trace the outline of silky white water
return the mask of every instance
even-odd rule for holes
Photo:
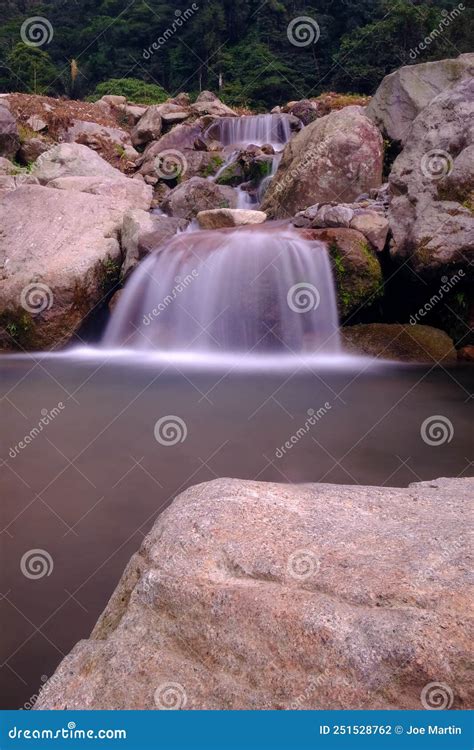
[[[108,347],[121,347],[145,350],[164,350],[253,353],[279,351],[285,354],[305,352],[329,353],[339,351],[338,319],[332,272],[326,248],[322,243],[302,239],[294,230],[269,223],[262,227],[244,227],[240,229],[184,233],[173,238],[161,249],[149,256],[135,271],[124,290],[107,328],[103,344]]]

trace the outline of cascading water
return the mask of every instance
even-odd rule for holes
[[[261,114],[261,115],[237,117],[221,117],[206,130],[206,139],[216,139],[223,145],[226,156],[225,161],[213,179],[217,180],[220,176],[238,157],[240,150],[247,148],[251,145],[260,147],[267,145],[271,146],[273,150],[270,175],[263,180],[255,197],[240,188],[236,188],[237,196],[237,207],[247,209],[257,208],[265,190],[269,182],[276,172],[284,147],[291,137],[292,131],[291,127],[293,120],[291,116],[283,114]]]
[[[338,316],[331,267],[324,244],[303,239],[295,230],[279,223],[266,222],[264,226],[252,226],[216,231],[197,231],[194,226],[176,236],[140,264],[125,288],[106,331],[104,342],[106,346],[147,350],[255,353],[276,350],[286,354],[306,352],[331,353],[339,350]],[[218,139],[227,150],[228,157],[221,171],[247,146],[272,145],[272,175],[276,171],[282,150],[291,135],[290,118],[284,115],[259,115],[239,118],[221,118],[208,129],[205,137]],[[255,198],[237,187],[239,208],[256,208]]]
[[[283,114],[263,114],[254,116],[232,117],[222,117],[210,126],[206,133],[206,138],[214,138],[222,143],[224,147],[231,145],[245,146],[251,144],[258,146],[269,144],[277,151],[281,150],[291,137],[291,116]]]
[[[155,350],[180,350],[226,352],[257,352],[279,350],[287,354],[305,351],[326,353],[337,351],[339,347],[337,310],[330,264],[325,246],[321,243],[302,239],[294,230],[269,224],[264,227],[244,227],[239,229],[206,231],[177,235],[160,250],[147,258],[135,271],[120,299],[107,329],[104,342],[106,346]]]

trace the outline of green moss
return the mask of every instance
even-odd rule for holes
[[[329,244],[329,251],[333,267],[337,292],[339,310],[342,318],[346,318],[353,310],[367,302],[371,305],[383,292],[383,286],[381,282],[381,268],[368,243],[362,241],[358,243],[364,263],[356,262],[351,262],[350,256],[345,255],[336,241],[332,240]]]
[[[6,343],[13,343],[19,348],[27,350],[33,348],[34,340],[34,329],[33,320],[31,314],[24,310],[8,311],[0,315],[0,329],[3,329],[7,335],[7,339]]]
[[[201,176],[208,177],[214,175],[224,162],[224,160],[217,154],[212,156],[210,162],[206,165],[205,165],[201,171]]]
[[[111,291],[118,282],[120,273],[121,264],[109,257],[101,262],[101,268],[100,272],[101,276],[100,285],[103,292],[105,294]]]

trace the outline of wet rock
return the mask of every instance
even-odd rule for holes
[[[271,183],[262,203],[262,208],[273,218],[285,218],[318,202],[351,202],[359,195],[382,184],[382,167],[383,149],[382,136],[376,127],[365,115],[361,107],[350,106],[334,112],[313,122],[296,135],[286,146],[277,173]]]
[[[433,99],[461,80],[472,77],[474,73],[474,54],[466,53],[457,58],[404,66],[385,77],[367,107],[366,113],[385,133],[392,140],[408,144],[410,131],[414,120]]]
[[[197,218],[200,228],[205,229],[218,229],[228,227],[233,227],[251,224],[261,224],[268,218],[264,212],[251,210],[222,208],[201,211],[197,214]]]
[[[187,489],[160,517],[127,567],[118,586],[89,638],[78,642],[40,693],[34,710],[91,709],[251,709],[422,709],[427,684],[435,682],[448,685],[446,699],[452,709],[468,708],[473,699],[469,666],[471,646],[468,586],[468,530],[474,479],[441,479],[413,484],[408,489],[331,485],[289,485],[222,478]]]
[[[126,278],[142,259],[151,252],[157,249],[167,240],[171,238],[179,230],[183,230],[186,226],[187,222],[177,218],[154,214],[141,210],[134,210],[127,213],[124,217],[121,240],[124,258],[121,274],[122,279]]]
[[[196,217],[200,211],[217,208],[236,208],[237,196],[232,188],[217,185],[203,178],[193,177],[172,190],[165,198],[162,204],[163,210],[171,216],[183,218],[190,220]]]
[[[299,229],[303,237],[322,241],[326,243],[332,263],[336,289],[338,308],[341,319],[346,320],[359,311],[363,306],[372,304],[383,292],[383,284],[381,268],[378,260],[363,234],[353,229],[341,228],[330,228],[326,229]]]
[[[434,363],[450,364],[456,361],[456,353],[451,338],[443,331],[426,325],[394,324],[373,323],[341,327],[342,346],[348,351],[357,354],[364,354],[374,357],[405,362]]]
[[[0,264],[2,275],[0,290],[0,345],[5,348],[17,348],[30,350],[51,349],[65,344],[79,328],[86,314],[104,298],[118,276],[121,263],[121,251],[119,242],[123,211],[107,198],[74,191],[54,190],[47,187],[23,185],[3,195],[0,201]]]

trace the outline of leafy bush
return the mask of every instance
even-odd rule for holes
[[[92,95],[88,96],[88,101],[96,101],[105,95],[114,95],[125,96],[128,101],[138,104],[158,104],[166,101],[168,95],[162,87],[156,84],[151,84],[135,78],[121,78],[119,79],[110,79],[97,85]]]

